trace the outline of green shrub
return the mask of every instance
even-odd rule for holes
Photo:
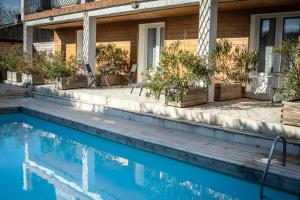
[[[281,81],[280,86],[276,92],[277,93],[280,100],[284,100],[291,101],[296,100],[300,98],[300,61],[299,63],[300,55],[300,49],[299,45],[295,42],[291,41],[285,41],[287,42],[282,42],[282,43],[281,47],[274,49],[274,53],[281,55],[281,67],[280,65],[281,73]]]
[[[129,66],[129,62],[128,51],[121,48],[117,48],[114,44],[109,44],[103,45],[105,44],[101,44],[96,47],[96,56],[97,68],[97,72],[101,73],[101,68],[104,67],[109,67],[111,70],[111,72],[119,72],[123,70],[127,67]]]
[[[209,85],[211,81],[211,78],[214,72],[213,68],[207,64],[206,59],[186,50],[181,50],[179,47],[181,43],[177,41],[173,43],[168,47],[166,47],[162,50],[160,60],[159,66],[155,70],[150,72],[146,74],[146,88],[149,89],[148,96],[151,95],[158,99],[163,91],[167,90],[166,101],[176,102],[180,102],[187,92],[189,88],[197,87],[197,83],[201,82],[205,87]]]
[[[5,51],[3,55],[1,57],[0,64],[3,68],[4,69],[10,71],[21,72],[23,68],[23,67],[27,65],[27,62],[26,55],[23,53],[22,46],[18,45],[13,45]]]
[[[216,43],[216,47],[212,55],[212,62],[216,71],[216,77],[215,75],[216,82],[223,84],[235,83],[239,83],[245,85],[251,81],[249,77],[250,72],[255,70],[257,66],[258,60],[258,56],[259,56],[257,51],[250,52],[246,46],[242,45],[236,46],[234,50],[231,42],[227,40],[220,40]]]
[[[56,52],[55,54],[48,54],[48,58],[47,63],[43,68],[43,72],[49,80],[60,80],[64,78],[70,78],[76,74],[77,70],[77,63],[75,57],[71,57],[67,59],[66,60],[65,54]]]

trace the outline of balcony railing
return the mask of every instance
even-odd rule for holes
[[[53,9],[54,8],[58,8],[65,7],[73,5],[80,4],[81,0],[25,0],[24,10],[24,14],[30,14],[38,12],[40,12]]]

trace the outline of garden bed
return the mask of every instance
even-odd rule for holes
[[[295,101],[297,102],[283,102],[283,106],[281,116],[281,123],[287,125],[297,126],[300,127],[300,101]]]
[[[45,83],[44,77],[40,74],[29,74],[23,73],[22,76],[22,83],[33,85],[41,85]]]
[[[204,104],[208,102],[208,89],[206,88],[190,88],[187,93],[182,99],[181,102],[166,102],[166,105],[180,107],[182,108],[185,107],[197,105]],[[166,94],[168,93],[167,91]]]
[[[65,78],[60,81],[57,81],[55,85],[56,88],[59,89],[64,90],[71,89],[82,88],[86,88],[88,83],[87,82],[87,77],[84,75],[77,75],[71,78]]]
[[[228,100],[241,98],[242,96],[242,88],[241,84],[224,84],[216,83],[215,86],[215,100],[218,101]]]
[[[22,82],[22,74],[21,72],[17,72],[7,71],[7,80],[10,82]]]

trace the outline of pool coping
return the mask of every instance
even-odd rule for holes
[[[0,107],[0,113],[16,113],[18,112],[26,114],[61,125],[79,130],[89,134],[95,135],[107,139],[133,147],[154,153],[201,167],[235,177],[245,179],[252,182],[257,183],[260,181],[263,171],[249,167],[249,166],[235,164],[229,161],[227,162],[202,155],[189,152],[179,149],[154,143],[149,141],[139,139],[113,132],[108,130],[102,129],[76,121],[33,109],[25,106],[16,106],[14,107]],[[300,195],[300,179],[295,179],[288,177],[284,177],[277,174],[269,173],[267,177],[266,185],[282,190]]]

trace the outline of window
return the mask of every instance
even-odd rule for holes
[[[275,46],[275,39],[276,25],[276,21],[275,17],[270,19],[261,19],[260,22],[259,46],[259,49],[258,49],[260,57],[259,62],[258,72],[265,72],[270,73],[272,69],[274,61],[272,52]]]
[[[273,49],[281,45],[282,41],[287,41],[289,40],[299,44],[300,40],[300,12],[294,12],[292,13],[281,13],[271,14],[253,15],[251,19],[250,49],[251,50],[258,50],[260,55],[257,72],[260,73],[267,73],[265,74],[280,72],[280,63],[281,61],[279,57],[273,54]]]

